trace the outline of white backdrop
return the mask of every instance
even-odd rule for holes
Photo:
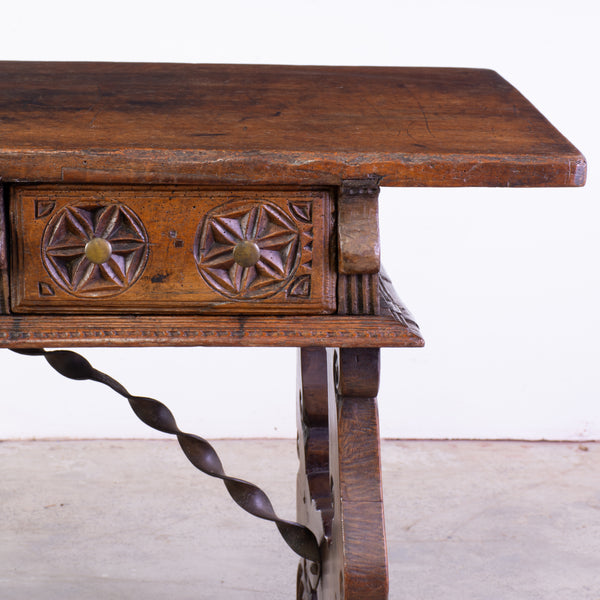
[[[400,295],[418,319],[427,343],[426,349],[384,351],[380,403],[382,435],[397,438],[455,438],[600,439],[600,374],[597,343],[600,336],[599,206],[594,166],[599,163],[598,14],[595,1],[497,1],[344,2],[308,1],[132,2],[108,0],[102,3],[62,2],[26,2],[3,5],[0,60],[84,60],[492,67],[516,86],[585,154],[591,166],[587,186],[582,189],[383,189],[381,200],[383,261]],[[186,349],[92,350],[84,352],[97,366],[119,378],[134,394],[153,395],[170,405],[182,428],[210,437],[294,437],[294,349]],[[137,422],[124,400],[95,384],[65,381],[41,360],[0,352],[0,438],[59,437],[152,437],[153,432]]]

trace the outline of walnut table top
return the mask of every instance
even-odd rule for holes
[[[5,181],[124,183],[168,183],[338,185],[344,180],[378,176],[382,186],[547,186],[582,185],[585,180],[585,159],[520,93],[494,71],[476,69],[270,66],[260,65],[218,65],[0,62],[0,177]]]

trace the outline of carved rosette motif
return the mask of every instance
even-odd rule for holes
[[[53,215],[45,229],[42,242],[42,257],[45,268],[56,284],[73,295],[83,297],[104,297],[118,294],[129,288],[140,276],[144,269],[148,255],[148,237],[145,229],[139,218],[128,208],[120,204],[98,202],[77,204],[66,206]],[[111,251],[109,257],[101,263],[91,261],[86,254],[86,247],[93,240],[106,240]]]
[[[304,221],[310,213],[303,214],[301,219],[291,208],[289,213],[266,201],[249,204],[245,201],[232,201],[214,209],[207,214],[198,230],[195,247],[195,256],[198,269],[203,278],[210,287],[226,297],[236,299],[262,299],[273,295],[291,284],[287,294],[295,295],[294,289],[305,295],[310,287],[294,278],[302,261],[302,254],[304,245],[303,228],[299,226],[299,221]],[[246,261],[236,260],[236,250],[251,246],[255,248],[254,258]]]

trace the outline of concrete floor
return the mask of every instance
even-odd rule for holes
[[[230,500],[221,483],[194,471],[173,441],[131,441],[0,442],[0,600],[99,600],[142,598],[146,600],[230,600],[295,598],[296,559],[271,525],[246,515]],[[600,444],[489,442],[385,442],[382,446],[392,600],[536,600],[600,600]],[[280,516],[293,517],[296,461],[294,441],[215,441],[228,472],[253,481],[268,492]]]

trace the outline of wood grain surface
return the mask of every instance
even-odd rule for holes
[[[0,62],[0,179],[6,181],[125,183],[246,183],[339,185],[343,180],[378,176],[382,186],[559,186],[584,185],[586,173],[585,159],[522,95],[494,71],[477,69],[273,66],[263,65],[221,65]]]

